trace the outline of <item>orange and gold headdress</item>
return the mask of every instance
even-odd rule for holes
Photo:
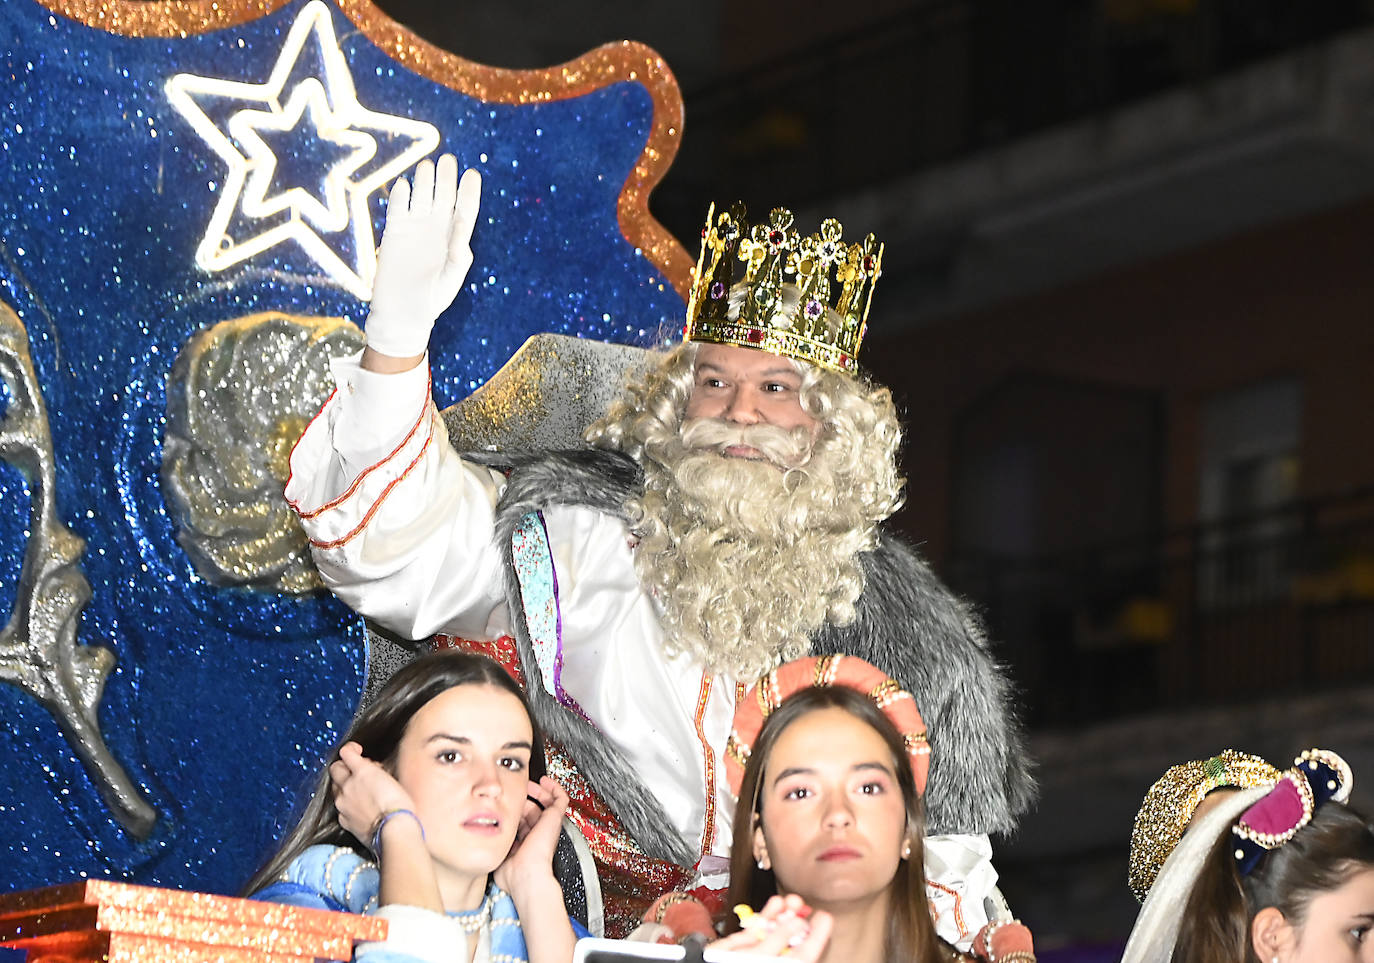
[[[802,237],[793,228],[793,213],[781,208],[772,210],[768,223],[749,227],[741,204],[716,214],[714,203],[708,212],[701,250],[688,303],[684,340],[753,347],[846,374],[855,372],[856,356],[864,336],[873,287],[880,275],[883,248],[870,233],[860,242],[847,244],[841,240],[842,224],[833,218],[823,221],[818,234]],[[729,318],[730,291],[741,281],[747,290],[737,318]],[[796,285],[799,297],[795,307],[783,307],[783,284]]]
[[[791,695],[805,688],[835,686],[853,689],[865,695],[887,716],[901,737],[911,764],[917,795],[924,795],[930,758],[930,748],[926,728],[912,696],[896,681],[868,662],[854,656],[828,655],[805,657],[782,665],[765,675],[738,702],[725,753],[726,776],[732,793],[739,797],[748,760],[766,719]]]

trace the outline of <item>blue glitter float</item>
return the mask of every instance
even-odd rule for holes
[[[436,325],[432,353],[436,400],[450,405],[484,383],[529,335],[547,331],[642,345],[682,318],[688,256],[647,214],[647,194],[676,151],[681,105],[671,76],[651,51],[631,44],[605,48],[561,69],[517,72],[478,67],[424,44],[360,0],[326,8],[305,2],[188,4],[184,10],[117,2],[8,0],[0,8],[6,101],[0,132],[0,299],[23,323],[51,429],[59,521],[86,544],[77,564],[92,592],[76,624],[79,644],[107,648],[117,659],[98,705],[103,742],[157,816],[150,833],[139,839],[116,820],[53,715],[20,686],[0,683],[0,757],[8,782],[0,807],[6,888],[28,888],[87,876],[234,893],[272,847],[323,757],[348,724],[363,684],[366,636],[361,621],[325,592],[301,595],[213,584],[182,549],[161,483],[170,376],[177,356],[195,335],[225,321],[265,311],[363,321],[367,303],[303,243],[284,240],[212,273],[194,257],[231,182],[229,166],[168,99],[167,82],[178,73],[241,85],[206,106],[206,116],[228,129],[249,86],[266,84],[295,23],[322,10],[338,46],[333,53],[316,38],[285,78],[282,89],[316,97],[304,123],[278,130],[260,116],[265,147],[289,151],[260,192],[267,203],[299,190],[327,208],[329,188],[320,174],[371,148],[357,179],[407,149],[407,134],[337,132],[327,123],[336,102],[309,89],[336,55],[347,67],[358,103],[372,111],[433,125],[438,146],[484,174],[482,213],[473,240],[475,261],[464,291]],[[13,608],[31,527],[32,478],[0,464],[0,602]],[[357,238],[377,238],[385,211],[382,190],[364,196],[365,232],[329,231],[318,213],[311,224],[345,265],[366,260]],[[291,220],[291,206],[255,219],[239,208],[218,245]],[[15,408],[8,385],[0,393],[0,412]]]

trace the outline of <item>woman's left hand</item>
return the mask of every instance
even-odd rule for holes
[[[518,905],[521,897],[532,888],[555,882],[552,872],[553,857],[559,838],[562,820],[569,807],[569,796],[555,780],[545,775],[538,783],[528,782],[526,803],[511,851],[494,873],[494,879],[499,887],[512,895]]]

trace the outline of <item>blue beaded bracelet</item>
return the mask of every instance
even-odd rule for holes
[[[422,842],[426,839],[424,828],[419,818],[413,811],[403,808],[397,808],[383,812],[377,822],[372,837],[372,851],[380,860],[381,854],[381,836],[382,830],[388,820],[397,815],[407,815],[415,821],[420,830]]]

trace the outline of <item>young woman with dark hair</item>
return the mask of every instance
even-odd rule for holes
[[[1344,804],[1351,785],[1350,769],[1338,755],[1324,750],[1308,750],[1273,786],[1249,789],[1223,800],[1189,829],[1161,869],[1133,931],[1123,961],[1135,963],[1374,963],[1374,823]]]
[[[911,961],[918,963],[979,958],[1000,961],[1034,961],[1029,932],[1015,921],[992,922],[973,940],[976,957],[963,954],[937,936],[927,897],[923,862],[924,792],[930,752],[925,726],[911,696],[875,667],[853,657],[799,659],[768,674],[740,700],[726,752],[727,777],[738,799],[734,822],[729,902],[744,907],[737,932],[716,943],[717,948],[836,963]]]
[[[360,945],[354,959],[371,963],[471,963],[491,959],[560,963],[570,961],[576,936],[551,865],[568,796],[544,771],[544,751],[521,691],[499,664],[477,655],[447,650],[418,659],[399,670],[358,717],[321,776],[302,819],[245,889],[255,898],[303,906],[377,915],[389,919],[387,941]]]
[[[762,908],[771,896],[796,892],[811,908],[828,912],[836,923],[831,945],[851,947],[842,954],[853,961],[855,943],[874,943],[887,960],[933,960],[953,958],[937,936],[926,902],[921,842],[924,818],[908,755],[895,728],[871,700],[853,689],[832,686],[807,688],[788,698],[769,718],[752,749],[751,764],[745,768],[736,816],[737,833],[731,855],[730,904]]]

